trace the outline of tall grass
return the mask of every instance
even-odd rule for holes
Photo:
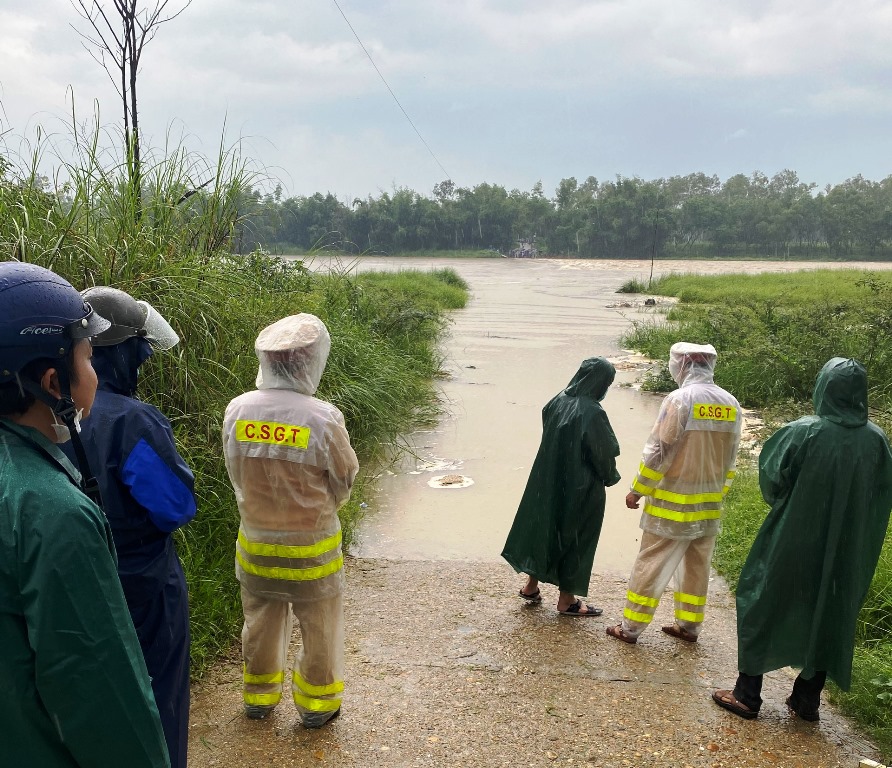
[[[284,261],[259,254],[235,257],[228,252],[229,239],[254,176],[236,148],[224,148],[210,161],[175,148],[161,154],[144,152],[145,188],[138,206],[124,193],[125,165],[101,153],[99,132],[75,133],[75,161],[59,161],[58,178],[68,179],[64,186],[45,182],[37,171],[41,151],[34,152],[21,165],[4,166],[0,180],[0,258],[34,262],[55,270],[79,288],[110,284],[152,304],[178,331],[183,341],[170,352],[155,355],[141,370],[140,397],[158,406],[170,418],[179,450],[195,474],[199,511],[195,520],[176,534],[190,589],[193,671],[199,675],[234,640],[241,615],[233,563],[238,514],[222,458],[221,429],[225,406],[232,397],[253,388],[258,364],[252,348],[259,329],[286,315],[310,311],[325,320],[334,343],[318,394],[341,408],[364,471],[350,502],[341,510],[347,548],[360,513],[360,501],[373,477],[375,463],[406,432],[437,417],[439,404],[432,381],[441,367],[437,344],[446,322],[445,311],[465,304],[467,288],[453,271],[355,275],[346,270],[315,274],[299,261]]]
[[[663,321],[636,325],[623,342],[659,360],[667,360],[670,344],[680,340],[714,344],[719,352],[716,379],[746,405],[760,408],[778,422],[813,412],[810,401],[816,374],[831,356],[854,357],[866,365],[870,384],[871,418],[891,433],[892,415],[892,274],[849,270],[781,274],[700,276],[671,274],[650,286],[651,293],[678,296],[680,300]],[[858,721],[886,752],[892,756],[892,596],[892,531],[888,533],[868,596],[858,619],[852,689],[845,693],[830,685],[830,696]],[[756,468],[743,465],[728,496],[723,526],[713,562],[734,590],[744,562],[768,509],[760,494]],[[662,370],[648,381],[653,389],[669,389],[675,386]]]
[[[821,270],[812,272],[750,275],[671,275],[654,282],[649,291],[680,298],[664,320],[636,324],[623,342],[657,359],[667,360],[670,345],[679,340],[714,344],[720,355],[715,379],[749,406],[764,407],[790,400],[809,401],[816,376],[823,364],[833,356],[854,357],[868,368],[873,415],[888,425],[892,398],[892,273],[851,270]]]

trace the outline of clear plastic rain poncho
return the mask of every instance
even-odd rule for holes
[[[669,539],[693,539],[718,534],[721,524],[722,502],[733,480],[737,451],[744,419],[738,401],[728,392],[714,384],[713,377],[717,354],[713,346],[678,342],[670,348],[669,371],[679,388],[665,397],[651,434],[645,446],[638,474],[631,489],[645,497],[640,527],[644,530]]]
[[[258,389],[235,398],[226,409],[223,432],[226,465],[234,488],[241,517],[236,556],[236,573],[240,583],[255,594],[297,602],[317,600],[339,594],[343,586],[343,562],[338,507],[347,500],[359,466],[340,411],[333,405],[313,397],[323,373],[330,348],[330,337],[324,324],[312,314],[300,314],[282,319],[261,331],[254,348],[261,363],[257,381]]]

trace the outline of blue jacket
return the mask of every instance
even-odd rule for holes
[[[141,603],[154,598],[163,588],[171,571],[179,569],[171,533],[195,517],[194,476],[177,451],[170,423],[156,408],[135,398],[138,368],[151,354],[151,349],[145,340],[134,338],[113,347],[96,347],[93,353],[93,366],[99,378],[99,389],[90,415],[82,424],[82,438],[92,470],[101,488],[103,509],[110,523],[117,552],[119,576],[129,605]]]

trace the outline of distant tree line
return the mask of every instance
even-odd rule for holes
[[[282,198],[281,188],[265,196],[255,189],[239,204],[242,221],[234,242],[244,253],[260,247],[274,251],[332,246],[348,252],[401,253],[422,251],[494,249],[507,254],[521,238],[535,237],[539,253],[587,258],[634,258],[702,256],[798,258],[892,259],[892,175],[877,183],[858,176],[818,191],[814,183],[803,183],[794,171],[785,170],[770,177],[762,173],[738,174],[721,183],[717,176],[699,173],[649,181],[618,176],[614,181],[563,179],[549,199],[538,182],[529,193],[484,182],[472,188],[457,187],[450,180],[437,184],[429,197],[404,187],[344,203],[331,194]]]

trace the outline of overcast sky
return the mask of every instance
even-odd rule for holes
[[[892,174],[892,1],[876,0],[339,0],[341,7],[434,154],[457,186],[472,186],[484,181],[528,191],[540,179],[549,196],[563,177],[611,179],[618,174],[651,179],[700,171],[722,177],[760,170],[770,175],[787,167],[821,186],[861,174],[876,181]],[[138,87],[144,142],[162,147],[168,135],[212,156],[225,130],[227,144],[242,139],[243,152],[280,180],[288,196],[330,191],[345,200],[406,186],[426,194],[446,176],[397,107],[332,0],[194,0],[181,16],[163,26],[145,51]],[[121,111],[107,74],[90,58],[73,26],[87,30],[69,0],[0,0],[0,130],[9,149],[41,127],[60,135],[72,102],[85,118],[98,100],[103,121],[114,125]]]

